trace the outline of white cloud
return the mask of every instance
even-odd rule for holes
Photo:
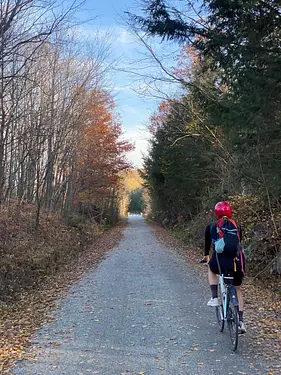
[[[108,40],[109,38],[113,41],[113,45],[117,43],[121,45],[125,45],[135,43],[136,39],[133,34],[123,27],[118,25],[114,25],[108,27],[90,24],[80,25],[77,29],[77,33],[76,35],[82,39],[96,39],[98,36],[101,40],[103,39]]]
[[[148,152],[148,144],[149,134],[147,130],[139,129],[135,130],[126,130],[123,137],[135,144],[135,150],[129,153],[128,154],[128,159],[132,162],[133,166],[137,168],[141,168],[143,165],[143,156],[146,156]]]
[[[138,110],[139,109],[131,105],[122,105],[121,107],[123,112],[127,112],[126,113],[131,115],[135,115],[139,114],[140,111]]]
[[[120,92],[127,92],[131,93],[132,92],[132,88],[128,85],[126,86],[116,86],[112,89],[115,91]]]
[[[121,27],[115,27],[114,34],[115,35],[117,35],[116,41],[122,44],[130,44],[134,42],[135,42],[135,40],[134,36],[125,29]]]

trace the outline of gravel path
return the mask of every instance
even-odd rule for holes
[[[178,254],[160,244],[157,240],[150,226],[139,216],[131,216],[123,238],[118,246],[94,269],[88,273],[70,289],[67,297],[61,300],[53,322],[41,328],[32,341],[33,347],[29,360],[22,361],[12,370],[15,375],[97,374],[104,375],[170,375],[269,374],[261,365],[242,355],[243,349],[247,344],[247,335],[241,337],[238,353],[231,353],[228,333],[221,334],[217,330],[214,311],[205,305],[209,295],[207,283]]]

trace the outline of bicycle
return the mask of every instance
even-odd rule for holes
[[[220,273],[219,275],[218,292],[219,306],[216,307],[216,317],[218,324],[220,333],[224,331],[225,323],[226,321],[229,329],[232,346],[232,350],[236,351],[238,344],[239,320],[238,305],[238,301],[235,287],[233,284],[234,278],[234,274],[232,271],[226,272],[223,274],[219,265],[219,261],[217,259]],[[201,260],[200,263],[206,263],[206,261]]]
[[[219,286],[218,290],[219,302],[219,306],[216,307],[216,316],[220,332],[223,332],[225,324],[227,321],[233,351],[236,351],[238,344],[238,332],[239,326],[238,301],[235,287],[233,286],[233,282],[234,276],[232,272],[225,272],[224,274],[220,273],[219,278]]]

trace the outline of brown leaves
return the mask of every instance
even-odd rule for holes
[[[246,277],[243,285],[243,289],[245,297],[245,322],[249,331],[247,335],[248,344],[245,349],[252,358],[262,359],[268,362],[269,366],[273,362],[280,363],[281,341],[281,300],[280,296],[276,291],[281,289],[281,280],[277,278],[270,279],[260,282],[250,277]],[[202,252],[190,245],[183,244],[183,242],[171,236],[167,231],[160,227],[152,224],[157,236],[166,246],[170,246],[175,249],[183,255],[188,257],[188,261],[200,272],[205,279],[206,276],[206,267],[202,267],[198,262]],[[270,370],[274,375],[279,374],[281,370],[281,366],[275,365]]]
[[[2,243],[0,269],[0,306],[5,307],[5,302],[7,302],[17,294],[22,294],[22,290],[37,284],[50,275],[68,260],[82,250],[97,236],[101,233],[100,227],[89,222],[78,228],[68,227],[60,215],[53,212],[42,212],[38,234],[32,230],[34,224],[32,215],[30,215],[30,209],[24,205],[20,208],[16,202],[13,202],[9,207],[2,205],[0,209],[0,243]],[[17,222],[21,224],[14,229]]]
[[[260,279],[273,273],[277,274],[281,272],[281,268],[278,269],[277,257],[281,250],[281,240],[279,227],[281,229],[281,215],[279,207],[273,208],[270,212],[267,201],[263,201],[259,196],[250,194],[246,195],[239,195],[231,197],[230,201],[233,207],[236,217],[242,225],[243,231],[243,241],[247,249],[248,269],[250,269],[253,275],[260,274]]]
[[[13,363],[25,356],[24,349],[29,345],[31,335],[43,324],[54,318],[49,314],[51,310],[55,308],[55,300],[66,293],[70,285],[74,282],[88,269],[98,262],[110,248],[114,247],[119,241],[122,235],[124,224],[109,230],[97,239],[91,247],[80,253],[79,259],[68,259],[64,267],[62,267],[51,277],[43,282],[38,289],[31,289],[27,292],[22,292],[20,298],[4,308],[0,309],[0,374],[6,374]],[[28,354],[29,357],[33,354]]]
[[[247,323],[253,333],[250,337],[251,343],[248,347],[249,352],[256,357],[261,356],[266,359],[278,358],[280,354],[281,342],[281,302],[280,298],[269,285],[263,284],[259,284],[252,279],[248,278],[247,277],[244,289],[246,301],[245,307]]]

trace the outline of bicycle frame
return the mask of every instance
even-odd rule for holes
[[[238,345],[238,324],[239,320],[238,313],[238,301],[236,293],[236,288],[232,284],[233,277],[220,274],[219,279],[220,293],[221,301],[220,305],[216,309],[216,314],[220,332],[223,332],[225,323],[227,323],[229,330],[232,346],[232,350],[235,351]]]
[[[236,292],[236,288],[233,285],[234,276],[230,275],[228,271],[225,276],[221,271],[218,256],[216,253],[219,272],[219,283],[221,295],[222,300],[220,305],[216,309],[217,320],[219,325],[219,331],[223,333],[225,322],[227,322],[230,334],[232,345],[233,352],[237,349],[238,343],[238,319],[239,321],[238,312],[238,301]]]
[[[234,306],[238,306],[238,302],[236,294],[236,290],[234,286],[231,284],[225,284],[224,280],[224,276],[225,275],[221,274],[219,276],[219,282],[221,293],[222,302],[223,308],[223,317],[222,317],[225,321],[227,318],[227,312],[230,299],[231,300]]]

